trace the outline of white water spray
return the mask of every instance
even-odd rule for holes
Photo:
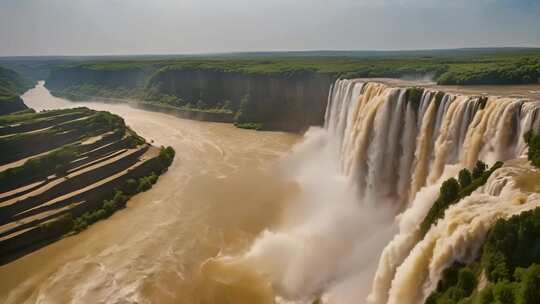
[[[426,90],[415,99],[410,90],[356,80],[340,80],[335,83],[329,95],[324,129],[312,129],[306,133],[304,140],[284,163],[285,176],[298,185],[301,194],[286,209],[281,227],[263,233],[242,257],[222,258],[224,263],[247,265],[267,280],[279,298],[287,301],[308,302],[320,296],[324,303],[357,303],[369,295],[369,303],[419,303],[432,290],[445,267],[455,260],[470,259],[476,254],[477,245],[495,220],[536,206],[536,199],[530,197],[526,205],[515,205],[513,196],[520,190],[507,185],[500,191],[493,191],[512,170],[505,167],[492,177],[486,186],[448,211],[448,215],[421,240],[418,227],[438,195],[440,183],[464,167],[471,168],[479,158],[489,163],[520,157],[526,150],[522,137],[526,130],[539,128],[539,103],[515,99],[469,97]]]

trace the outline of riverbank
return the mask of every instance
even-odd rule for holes
[[[110,113],[93,111],[86,108],[77,108],[66,110],[54,110],[37,113],[25,113],[0,116],[0,148],[4,153],[0,158],[1,169],[0,174],[0,264],[7,263],[51,243],[72,232],[76,232],[101,219],[108,217],[125,206],[128,199],[137,193],[148,190],[172,162],[174,151],[170,154],[166,148],[159,149],[149,144],[126,126],[121,118]]]

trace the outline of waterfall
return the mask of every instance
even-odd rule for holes
[[[372,303],[407,304],[423,303],[429,294],[435,290],[444,270],[449,267],[455,262],[468,263],[473,261],[479,256],[481,247],[488,231],[499,218],[507,218],[525,211],[540,207],[540,193],[527,193],[520,188],[518,176],[524,176],[531,173],[531,169],[525,161],[515,161],[510,164],[496,171],[486,184],[470,196],[465,198],[447,210],[444,218],[435,224],[423,239],[413,246],[394,247],[393,250],[406,249],[408,253],[396,270],[393,279],[383,284],[387,290],[375,289],[370,298]],[[540,173],[536,169],[533,174],[536,179],[540,178]],[[382,283],[379,276],[379,282],[374,285]]]
[[[433,228],[422,241],[418,227],[436,198],[441,181],[456,174],[461,167],[472,168],[478,159],[491,164],[499,160],[508,160],[524,156],[527,149],[523,139],[525,131],[539,129],[540,120],[538,114],[540,103],[514,98],[507,98],[468,96],[424,90],[418,106],[408,95],[406,88],[391,88],[379,83],[364,83],[358,80],[340,80],[333,86],[326,115],[326,130],[338,141],[342,170],[358,193],[360,203],[377,205],[390,202],[399,210],[406,210],[396,217],[399,231],[383,251],[374,280],[369,303],[418,303],[434,289],[444,268],[456,260],[464,261],[473,257],[491,224],[498,218],[511,215],[537,206],[537,198],[531,198],[530,204],[518,205],[513,203],[522,192],[511,187],[499,194],[488,191],[518,169],[507,166],[490,179],[487,185],[448,211],[443,221]],[[452,225],[459,225],[459,230],[449,234],[448,229]]]
[[[435,288],[444,268],[456,261],[469,261],[475,257],[487,230],[498,218],[512,215],[539,205],[540,199],[533,194],[522,194],[515,176],[531,169],[525,160],[513,160],[521,157],[527,152],[523,137],[528,130],[540,128],[540,103],[521,99],[459,95],[426,89],[391,87],[385,84],[355,80],[338,80],[329,91],[324,128],[310,128],[304,139],[284,162],[284,173],[301,191],[285,212],[286,224],[262,233],[246,252],[238,257],[225,257],[215,260],[231,267],[251,268],[265,279],[283,303],[308,303],[319,297],[326,303],[357,303],[363,300],[373,304],[420,303]],[[512,160],[490,177],[486,185],[447,210],[446,215],[422,238],[419,229],[420,224],[436,199],[443,180],[456,176],[460,169],[473,167],[478,159],[492,165],[496,161]]]
[[[540,121],[537,117],[540,106],[539,102],[527,102],[522,99],[467,96],[424,90],[418,106],[408,97],[407,88],[392,88],[380,83],[364,83],[359,80],[340,80],[332,87],[326,115],[325,129],[337,142],[343,172],[354,186],[362,202],[376,204],[387,202],[394,204],[402,204],[412,200],[422,187],[435,183],[441,176],[446,165],[458,164],[463,167],[472,168],[478,159],[488,163],[520,157],[526,151],[523,139],[524,133],[531,129],[538,129]]]

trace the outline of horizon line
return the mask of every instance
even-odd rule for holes
[[[13,58],[46,57],[68,58],[73,57],[134,57],[157,56],[178,56],[193,57],[216,56],[251,54],[257,54],[272,53],[276,54],[299,53],[332,53],[330,52],[339,53],[353,52],[392,53],[422,52],[453,51],[496,50],[540,50],[540,46],[480,46],[476,47],[441,48],[409,49],[315,49],[293,50],[268,50],[246,51],[202,52],[170,53],[134,53],[130,54],[126,53],[110,53],[64,54],[52,54],[44,55],[36,54],[14,55],[0,55],[0,58]]]

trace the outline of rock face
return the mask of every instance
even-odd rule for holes
[[[311,73],[307,73],[285,77],[281,77],[262,75],[250,75],[234,73],[199,70],[171,70],[158,73],[152,77],[150,84],[166,94],[180,96],[188,100],[202,100],[207,103],[214,104],[228,100],[238,107],[243,99],[248,101],[248,114],[245,120],[263,123],[266,128],[284,130],[302,130],[312,125],[322,125],[327,101],[327,96],[332,79],[327,76]]]
[[[321,125],[323,122],[329,88],[334,80],[333,76],[307,71],[285,75],[261,74],[252,74],[205,69],[168,68],[152,71],[148,69],[139,69],[103,70],[91,69],[84,66],[77,66],[54,70],[45,85],[53,92],[81,86],[86,84],[111,88],[120,87],[124,89],[142,89],[153,94],[178,97],[186,103],[196,104],[201,101],[210,108],[228,101],[235,110],[239,109],[243,100],[247,103],[244,110],[243,121],[262,123],[265,129],[293,131],[302,131],[313,125]]]

